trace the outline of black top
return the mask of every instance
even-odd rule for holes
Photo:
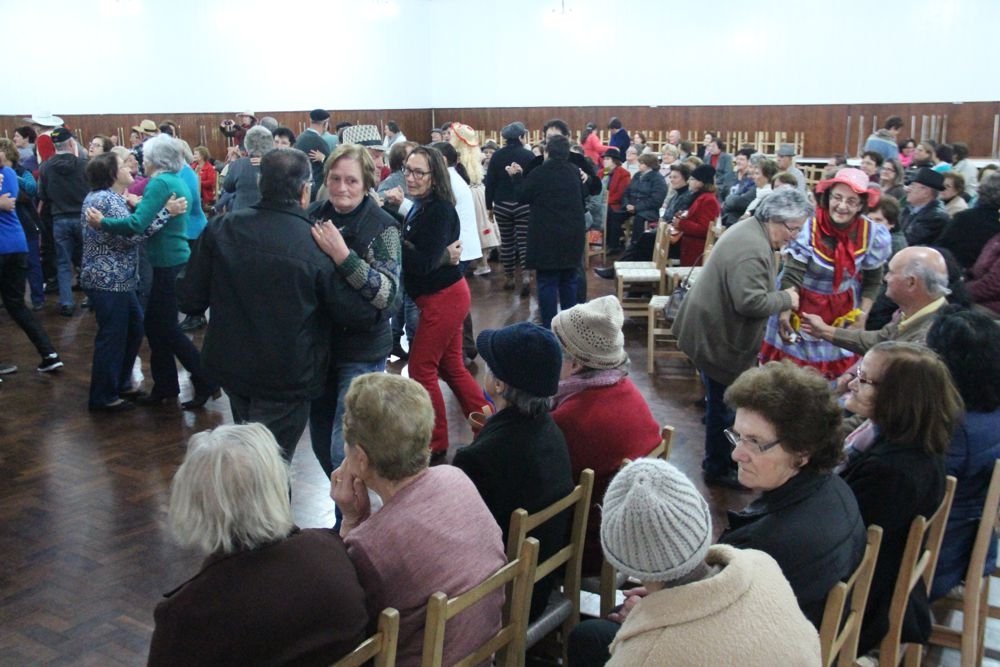
[[[43,213],[55,217],[79,217],[84,199],[90,190],[85,175],[86,159],[67,153],[59,153],[42,163],[39,170],[39,199],[44,205]]]
[[[460,234],[460,222],[455,206],[432,195],[426,198],[415,201],[403,228],[403,246],[402,250],[404,283],[405,291],[412,298],[441,291],[463,278],[460,268],[456,265],[440,262],[448,246],[456,241]]]
[[[509,143],[494,153],[488,165],[485,177],[485,199],[487,209],[492,209],[494,202],[516,202],[517,198],[514,184],[511,178],[506,172],[506,167],[516,162],[525,170],[535,157],[532,152],[524,147],[519,141]]]
[[[975,207],[956,213],[934,245],[950,250],[964,269],[968,270],[974,265],[982,249],[992,237],[1000,232],[1000,215],[996,209],[983,206]]]
[[[531,269],[558,270],[573,268],[581,263],[586,239],[583,200],[583,185],[580,178],[578,167],[565,160],[555,160],[549,159],[522,178],[519,174],[513,179],[519,188],[518,200],[523,204],[530,204],[530,212],[528,228],[526,266]]]

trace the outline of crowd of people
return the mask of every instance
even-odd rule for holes
[[[157,605],[149,664],[329,664],[354,648],[388,606],[400,610],[399,664],[420,665],[427,596],[463,593],[503,566],[512,510],[539,511],[571,491],[585,469],[596,475],[584,540],[583,576],[597,576],[605,560],[640,583],[609,618],[583,621],[567,640],[572,665],[661,665],[680,651],[683,664],[819,664],[818,628],[829,588],[855,571],[864,551],[868,524],[884,530],[861,636],[860,650],[873,651],[886,632],[890,597],[911,520],[935,511],[951,473],[959,482],[933,589],[918,584],[909,600],[902,641],[926,642],[930,629],[929,603],[962,583],[998,445],[1000,418],[1000,174],[976,172],[965,147],[898,139],[903,123],[894,116],[867,141],[859,168],[834,163],[811,189],[786,144],[772,158],[741,146],[733,155],[716,132],[696,147],[672,130],[660,151],[612,117],[606,146],[591,122],[574,142],[569,125],[555,118],[544,125],[542,145],[529,147],[524,123],[506,124],[499,147],[459,121],[434,129],[425,145],[407,139],[398,124],[330,126],[330,112],[316,108],[301,134],[247,111],[221,128],[233,143],[224,163],[183,141],[169,122],[136,124],[132,150],[97,135],[86,146],[56,117],[37,117],[0,144],[0,295],[11,318],[30,337],[48,373],[63,364],[32,311],[55,286],[61,315],[75,316],[74,282],[78,280],[97,319],[88,407],[102,413],[178,405],[177,360],[190,372],[193,395],[180,406],[197,410],[226,391],[235,424],[192,436],[172,487],[168,522],[180,542],[205,554],[203,569]],[[668,462],[642,459],[660,443],[660,424],[630,377],[622,307],[615,296],[586,299],[587,230],[605,230],[601,243],[641,258],[660,224],[667,225],[681,265],[705,265],[672,323],[679,347],[695,364],[705,388],[704,481],[757,495],[732,513],[715,545],[708,503],[690,479]],[[331,528],[301,530],[291,521],[289,464],[307,425],[316,459],[330,480],[337,521]],[[537,293],[538,319],[474,333],[468,275],[487,275],[495,248],[504,289]],[[448,624],[446,663],[500,628],[503,597],[493,594]],[[568,518],[562,515],[535,533],[543,558],[567,545]],[[440,379],[454,392],[472,444],[455,448]],[[529,616],[539,618],[559,581],[551,574],[536,583]],[[145,335],[153,385],[143,392],[133,369]],[[487,368],[481,385],[467,367],[477,355]],[[718,642],[733,627],[745,628],[745,642]],[[408,379],[385,370],[393,357],[408,366]],[[201,350],[185,334],[207,326]],[[705,242],[715,225],[719,239],[708,253]]]

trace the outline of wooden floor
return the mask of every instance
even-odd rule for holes
[[[59,317],[53,295],[39,316],[67,366],[47,376],[33,370],[38,361],[32,346],[4,312],[0,310],[0,361],[20,365],[19,373],[4,376],[0,392],[0,578],[0,665],[142,665],[153,628],[152,610],[163,594],[196,572],[201,558],[172,544],[165,523],[170,481],[184,454],[185,442],[193,433],[232,421],[225,397],[196,412],[141,408],[119,415],[91,414],[86,408],[95,320],[87,311],[70,318]],[[713,510],[716,535],[725,527],[724,511],[745,505],[750,495],[705,488],[699,474],[703,438],[701,388],[690,367],[679,361],[661,362],[654,377],[645,373],[645,324],[628,321],[625,329],[634,380],[649,402],[658,421],[677,427],[672,459],[706,495]],[[328,496],[328,483],[312,453],[306,433],[293,460],[293,503],[296,522],[304,528],[333,524],[333,505]],[[494,328],[536,316],[537,302],[502,290],[502,274],[495,268],[491,275],[471,278],[475,329]],[[447,389],[452,449],[472,439]],[[613,283],[590,276],[590,296],[609,294]],[[933,654],[927,664],[957,665],[957,654],[946,650],[944,658]],[[192,393],[186,374],[181,370],[182,398]],[[991,628],[989,646],[1000,646],[1000,635]],[[480,381],[485,371],[480,361],[471,369]],[[405,373],[405,366],[390,363],[390,371]]]

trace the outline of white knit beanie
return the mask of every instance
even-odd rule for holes
[[[674,581],[688,574],[705,558],[712,536],[710,512],[707,503],[688,478],[674,466],[659,459],[639,459],[627,465],[613,478],[604,497],[600,535],[605,558],[620,571],[641,581]]]
[[[581,362],[588,367],[598,369],[612,369],[622,365],[628,358],[624,348],[624,337],[622,331],[624,315],[620,304],[615,296],[605,296],[573,307],[557,314],[551,323],[551,328],[568,354]]]

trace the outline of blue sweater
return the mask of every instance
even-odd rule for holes
[[[26,253],[28,249],[25,235],[19,220],[14,210],[0,210],[0,254]],[[0,169],[3,180],[0,190],[0,195],[9,194],[11,198],[16,200],[19,190],[17,175],[12,168],[5,166]]]

